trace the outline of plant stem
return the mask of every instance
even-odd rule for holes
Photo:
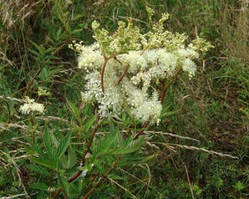
[[[85,152],[83,154],[81,158],[81,161],[80,166],[82,167],[84,166],[87,153],[90,151],[90,148],[96,133],[99,126],[99,116],[97,116],[97,121],[96,121],[97,123],[91,134],[90,140],[89,140],[87,144],[87,148]],[[82,172],[82,170],[78,170],[74,175],[70,177],[67,181],[70,183],[77,179],[81,174]],[[61,193],[62,189],[63,188],[59,188],[54,194],[52,198],[53,199],[54,199]]]
[[[94,186],[94,187],[83,196],[82,199],[88,199],[88,198],[96,189],[105,179],[108,175],[114,168],[118,162],[120,158],[117,158],[112,164],[110,167],[104,174],[100,179]]]
[[[28,92],[34,81],[36,77],[40,74],[41,70],[41,68],[39,68],[39,69],[34,76],[29,82],[26,87],[25,94],[26,97],[28,93]]]
[[[104,94],[104,74],[107,63],[109,59],[110,58],[107,58],[104,54],[104,63],[101,70],[101,85],[102,91]]]
[[[161,103],[163,104],[166,94],[166,93],[169,88],[176,80],[181,70],[182,69],[178,69],[173,77],[166,87],[165,86],[164,81],[162,84],[162,89],[160,99]]]
[[[128,65],[123,72],[120,77],[117,84],[118,86],[127,73],[129,68],[129,65]]]
[[[149,124],[150,122],[150,120],[146,121],[148,122],[145,122],[141,130],[137,133],[133,139],[134,140],[138,139],[138,137],[142,134],[143,134],[144,131]]]

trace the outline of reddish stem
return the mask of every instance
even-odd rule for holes
[[[105,57],[107,56],[104,56],[104,57],[104,63],[101,70],[101,86],[103,94],[104,92],[104,74],[107,63],[109,59]]]
[[[93,130],[91,134],[91,135],[90,139],[87,144],[87,148],[85,152],[83,154],[81,160],[81,164],[80,164],[82,168],[84,166],[87,153],[90,151],[90,148],[96,133],[99,126],[99,115],[97,118],[97,124],[95,128]],[[70,183],[77,179],[81,174],[82,172],[82,170],[78,170],[74,175],[70,177],[67,181]],[[53,199],[54,199],[61,193],[62,189],[63,188],[59,188],[54,194],[52,198]]]
[[[167,91],[171,85],[175,82],[181,70],[179,69],[178,69],[175,74],[173,78],[171,80],[165,88],[165,84],[163,83],[162,82],[162,87],[163,87],[161,92],[161,96],[160,99],[161,103],[163,103],[166,95]]]
[[[120,77],[117,84],[118,86],[127,73],[129,68],[129,65],[128,65],[123,72]]]
[[[35,78],[40,74],[41,70],[41,68],[39,68],[39,69],[34,76],[29,82],[26,87],[25,94],[26,97],[27,95],[29,90],[33,83]]]
[[[134,140],[138,139],[139,136],[144,132],[145,128],[149,125],[150,121],[149,119],[147,122],[145,122],[141,130],[137,133],[133,139]]]
[[[88,198],[96,189],[105,179],[108,175],[114,168],[118,162],[119,160],[119,158],[117,158],[112,164],[110,167],[104,174],[101,178],[94,186],[94,187],[83,196],[82,199],[88,199]]]

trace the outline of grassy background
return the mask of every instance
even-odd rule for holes
[[[146,5],[152,7],[156,12],[155,20],[159,18],[162,12],[168,12],[171,16],[166,26],[170,31],[185,32],[192,39],[197,34],[211,42],[215,47],[206,55],[203,63],[198,63],[199,67],[197,75],[190,81],[185,77],[181,77],[168,91],[164,106],[168,114],[163,120],[161,126],[150,129],[191,137],[201,141],[197,144],[189,140],[183,140],[161,135],[152,138],[152,143],[167,143],[166,145],[148,146],[145,151],[149,154],[155,154],[156,158],[146,164],[114,170],[120,178],[114,178],[122,187],[110,181],[106,181],[91,197],[96,198],[192,198],[187,177],[188,172],[195,198],[249,198],[249,137],[248,133],[249,125],[249,66],[249,9],[247,1],[225,0],[208,0],[204,1],[194,0],[105,0],[94,1],[88,0],[30,0],[0,1],[0,96],[22,98],[26,95],[36,99],[38,86],[52,92],[49,97],[40,97],[39,101],[46,104],[47,114],[67,119],[71,126],[87,121],[91,116],[89,109],[81,113],[81,120],[77,121],[69,106],[65,106],[68,100],[80,107],[80,92],[84,87],[83,73],[77,69],[76,54],[67,47],[74,40],[89,44],[93,42],[91,26],[91,22],[96,19],[100,21],[102,26],[112,31],[116,28],[118,20],[126,20],[131,16],[135,23],[144,31],[148,30],[148,19],[145,10]],[[0,99],[0,149],[2,153],[0,157],[0,197],[23,193],[24,186],[32,198],[45,198],[52,194],[45,188],[37,187],[33,183],[46,183],[53,187],[50,172],[38,166],[32,165],[27,157],[17,158],[25,155],[23,147],[30,142],[30,137],[26,134],[30,124],[26,124],[26,119],[19,117],[18,109],[19,104],[14,101]],[[180,148],[173,144],[201,147],[238,156],[238,160],[220,157],[194,150]],[[60,137],[62,133],[58,130],[69,127],[66,123],[55,120],[47,125]],[[85,136],[78,128],[72,128],[77,140],[85,141]],[[29,90],[25,89],[39,70],[39,75],[35,78]],[[47,121],[40,121],[41,125]]]

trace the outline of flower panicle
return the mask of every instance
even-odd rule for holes
[[[79,68],[85,70],[87,74],[85,77],[86,80],[85,91],[81,93],[83,101],[87,103],[97,102],[100,116],[110,118],[117,117],[124,111],[128,112],[131,116],[141,122],[146,122],[149,118],[153,124],[160,122],[160,116],[162,109],[162,105],[159,99],[160,90],[158,86],[158,82],[163,82],[171,78],[180,70],[186,72],[191,79],[195,74],[197,70],[197,66],[195,60],[200,59],[201,53],[205,53],[212,45],[203,39],[198,38],[186,46],[186,40],[187,36],[183,34],[175,33],[164,30],[163,23],[168,19],[169,15],[165,13],[160,20],[152,28],[152,30],[144,34],[141,33],[139,28],[133,25],[132,20],[128,20],[127,26],[124,22],[119,22],[117,31],[112,35],[106,30],[100,28],[100,24],[95,21],[92,25],[94,31],[96,42],[89,46],[85,46],[81,43],[77,44],[74,43],[77,52],[79,52],[78,63]],[[105,73],[100,74],[105,60],[109,60],[105,64]],[[102,79],[105,85],[105,91],[101,90]],[[152,17],[153,12],[147,8],[151,15]]]

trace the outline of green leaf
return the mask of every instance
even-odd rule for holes
[[[96,120],[96,116],[93,116],[84,126],[84,132],[88,132],[89,130],[92,126]]]
[[[54,135],[54,133],[51,133],[51,139],[53,143],[55,146],[55,148],[58,148],[59,144],[58,140],[57,139]]]
[[[42,166],[49,168],[53,170],[56,170],[57,169],[56,162],[52,160],[45,159],[35,158],[31,158],[31,161]]]
[[[75,165],[77,158],[76,154],[74,149],[70,146],[69,148],[68,159],[67,164],[67,168],[71,168]]]
[[[242,191],[245,187],[245,186],[242,182],[238,181],[233,187],[238,191]]]
[[[66,178],[61,176],[59,176],[60,181],[63,188],[63,191],[67,194],[65,195],[70,196],[70,184],[68,183]]]
[[[60,143],[57,150],[56,157],[57,158],[59,158],[64,154],[68,147],[69,146],[72,133],[70,133],[72,132],[68,133],[65,137]]]
[[[51,135],[46,127],[44,131],[43,138],[44,144],[50,158],[54,159],[54,148],[52,147],[53,145],[51,137],[52,132]]]
[[[74,104],[67,99],[67,104],[69,108],[75,119],[78,119],[76,120],[80,121],[80,114],[79,109],[74,105],[76,104]]]
[[[176,114],[180,112],[180,110],[175,110],[177,111],[166,111],[161,114],[161,118],[163,119],[163,118],[171,116]]]
[[[47,184],[43,183],[34,183],[30,185],[30,188],[43,191],[48,191],[49,186]]]

